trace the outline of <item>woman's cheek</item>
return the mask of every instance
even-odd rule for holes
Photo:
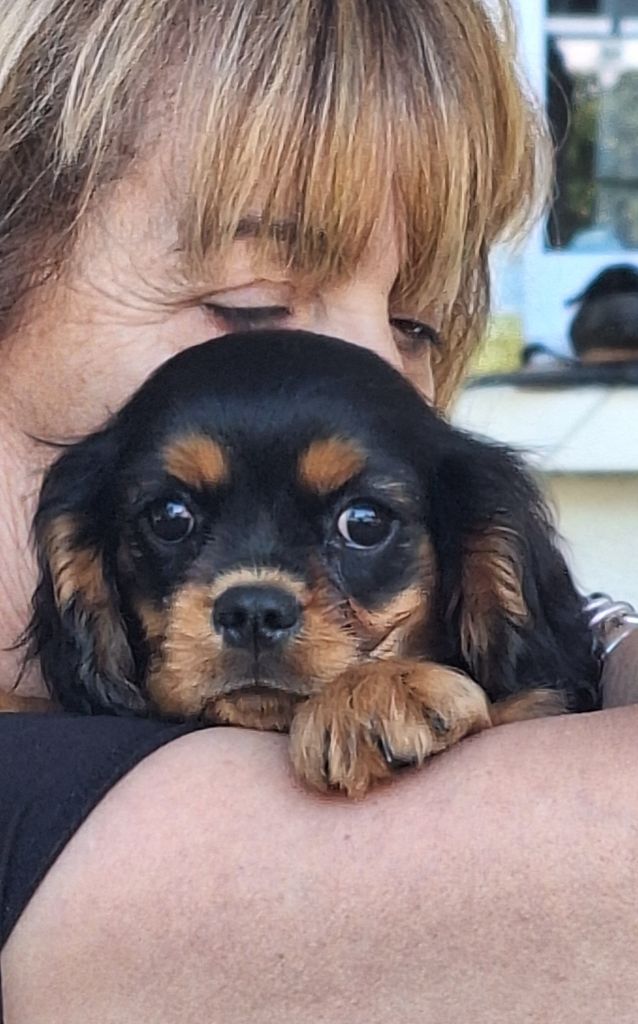
[[[35,340],[32,330],[21,346],[16,340],[12,384],[16,407],[21,410],[24,430],[39,436],[55,438],[74,437],[92,432],[120,407],[153,371],[179,351],[221,334],[197,307],[141,322],[128,322],[124,314],[119,321],[74,317],[66,323],[60,321],[42,325]]]

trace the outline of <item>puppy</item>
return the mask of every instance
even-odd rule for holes
[[[40,575],[25,643],[27,660],[37,659],[51,695],[62,707],[75,712],[148,715],[290,732],[293,764],[300,778],[317,789],[337,788],[357,797],[399,765],[414,764],[493,723],[597,706],[598,669],[582,610],[540,496],[513,453],[455,430],[434,412],[407,381],[375,354],[339,340],[300,332],[264,332],[228,336],[184,351],[162,366],[102,430],[64,451],[45,476],[34,527]]]

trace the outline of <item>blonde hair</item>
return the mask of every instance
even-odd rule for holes
[[[270,246],[299,274],[329,282],[350,273],[362,257],[382,208],[390,199],[402,229],[401,266],[393,298],[410,310],[440,309],[445,343],[434,359],[438,402],[446,403],[484,326],[489,294],[488,251],[496,241],[521,230],[543,203],[547,178],[543,124],[516,74],[513,31],[505,0],[484,5],[480,0],[38,0],[3,0],[0,45],[0,329],[4,331],[30,286],[63,269],[73,248],[73,241],[101,190],[119,179],[146,145],[159,117],[162,138],[178,137],[188,181],[179,220],[181,251],[195,266],[231,242],[259,194],[261,242]],[[294,230],[276,228],[293,220]]]

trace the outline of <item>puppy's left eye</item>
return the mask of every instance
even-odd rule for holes
[[[364,549],[376,547],[388,539],[396,525],[396,520],[390,512],[372,503],[362,502],[348,506],[340,515],[337,522],[337,528],[339,533],[348,546],[357,549]]]
[[[147,520],[152,532],[157,538],[166,543],[175,544],[185,540],[193,531],[195,524],[195,519],[193,514],[185,503],[178,499],[156,501],[149,509],[147,513]]]

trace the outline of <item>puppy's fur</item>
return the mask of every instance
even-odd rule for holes
[[[596,707],[598,667],[581,607],[538,492],[513,454],[501,447],[481,442],[447,425],[397,372],[366,350],[337,340],[299,332],[250,332],[190,348],[161,367],[104,429],[64,451],[46,475],[34,526],[40,574],[26,643],[28,659],[38,659],[51,694],[64,709],[89,713],[144,714],[290,731],[293,760],[299,776],[317,788],[339,787],[356,796],[401,763],[418,763],[466,735],[501,721]]]

